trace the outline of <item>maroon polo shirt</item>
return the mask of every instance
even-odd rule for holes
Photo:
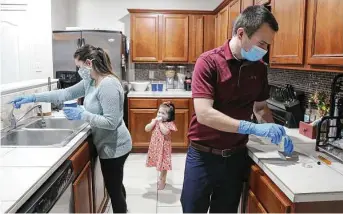
[[[239,61],[234,58],[230,49],[228,41],[222,46],[204,53],[199,57],[195,65],[192,80],[192,98],[208,98],[214,100],[213,108],[233,118],[240,120],[251,120],[251,116],[253,112],[253,105],[255,101],[266,101],[269,97],[269,90],[266,65],[262,61],[254,62],[250,62],[245,60]],[[244,135],[235,133],[223,132],[198,123],[195,113],[192,117],[188,134],[189,139],[197,143],[219,149],[228,149],[244,145],[248,142],[248,135]]]

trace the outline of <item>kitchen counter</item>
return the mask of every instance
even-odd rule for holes
[[[128,97],[131,98],[170,98],[191,98],[192,96],[192,92],[190,91],[180,91],[177,90],[173,91],[161,91],[163,92],[156,91],[158,92],[149,91],[139,92],[135,91],[131,91],[128,93]]]
[[[88,126],[77,135],[64,147],[46,148],[31,148],[33,147],[19,148],[0,148],[0,207],[0,213],[9,212],[16,212],[58,168],[79,146],[90,134],[90,126]],[[60,112],[58,113],[54,113],[55,116],[60,116],[64,114]]]
[[[266,143],[256,137],[252,137],[248,144],[249,151],[249,155],[252,159],[291,201],[295,203],[300,202],[332,201],[343,200],[343,165],[334,159],[327,156],[322,153],[315,151],[315,141],[298,134],[298,129],[287,129],[287,133],[293,139],[295,150],[294,148],[295,154],[299,156],[286,161],[282,160],[278,154],[277,150],[277,146]],[[333,164],[329,166],[324,163],[317,165],[319,154],[327,158],[333,162]]]
[[[298,129],[286,129],[287,133],[293,140],[295,147],[295,151],[299,155],[299,159],[283,161],[278,154],[276,146],[264,141],[263,139],[252,136],[248,144],[249,152],[250,157],[292,202],[304,202],[327,201],[343,200],[343,164],[329,157],[333,164],[329,166],[325,164],[318,165],[315,157],[319,154],[314,149],[315,145],[315,141],[298,134]],[[35,192],[90,134],[90,127],[88,126],[64,147],[54,148],[0,148],[0,212],[14,212],[20,208]],[[319,153],[325,157],[328,156]]]

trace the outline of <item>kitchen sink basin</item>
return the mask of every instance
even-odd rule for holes
[[[43,129],[29,130],[22,129],[20,130],[16,130],[11,132],[7,134],[1,138],[1,146],[4,147],[62,147],[66,145],[72,139],[74,130]]]
[[[87,124],[83,121],[75,121],[69,120],[65,118],[44,118],[46,126],[44,127],[42,127],[42,120],[40,119],[34,121],[25,126],[24,127],[24,128],[29,129],[63,129],[78,130],[80,129]]]

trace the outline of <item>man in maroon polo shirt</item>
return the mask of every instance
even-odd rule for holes
[[[264,6],[251,6],[244,10],[236,20],[233,31],[233,37],[222,46],[202,54],[197,61],[194,70],[192,84],[192,94],[194,102],[195,113],[192,117],[188,135],[191,142],[187,155],[181,201],[184,213],[206,213],[209,209],[210,213],[232,213],[237,212],[243,183],[249,167],[249,160],[246,147],[249,134],[271,138],[271,143],[278,144],[284,139],[284,149],[286,153],[291,154],[293,150],[293,145],[291,140],[285,133],[284,127],[274,124],[272,116],[267,109],[266,101],[269,96],[269,92],[266,65],[260,60],[267,52],[267,48],[271,43],[275,34],[278,30],[278,24],[273,15]],[[261,124],[255,124],[249,121],[253,112]]]

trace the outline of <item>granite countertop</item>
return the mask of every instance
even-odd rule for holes
[[[16,212],[58,168],[79,146],[90,134],[90,126],[87,126],[64,147],[46,148],[28,147],[14,148],[0,148],[0,213],[9,212]],[[54,116],[62,116],[63,112],[54,113]]]
[[[128,93],[128,97],[131,98],[191,98],[192,96],[192,92],[190,91],[182,91],[176,90],[174,91],[155,91],[157,92],[149,91],[138,92],[136,91],[131,91]]]

